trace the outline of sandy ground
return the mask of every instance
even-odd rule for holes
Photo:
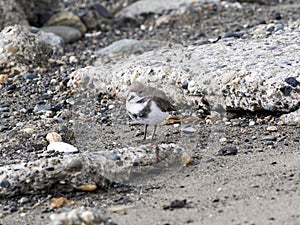
[[[208,139],[209,144],[193,150],[193,160],[190,165],[182,167],[171,176],[165,177],[155,184],[127,187],[122,187],[104,192],[99,191],[92,193],[83,192],[46,196],[36,196],[31,200],[36,203],[48,199],[35,207],[25,205],[16,212],[7,215],[0,220],[2,224],[44,224],[49,221],[49,215],[55,212],[46,210],[49,206],[51,197],[65,197],[74,203],[55,210],[57,213],[79,207],[90,207],[98,210],[105,216],[111,217],[118,224],[224,224],[300,224],[300,214],[298,208],[300,200],[298,184],[300,180],[299,128],[295,127],[278,127],[278,131],[270,132],[266,130],[268,125],[246,127],[225,127],[223,131],[211,132]],[[220,147],[219,141],[214,139],[214,132],[219,136],[225,136],[229,134],[232,138],[233,143],[238,143],[238,154],[225,156],[216,154]],[[175,200],[187,200],[183,208],[163,209]],[[277,141],[264,141],[263,138],[269,135],[277,137]],[[1,208],[2,213],[5,205],[13,202],[11,198]]]

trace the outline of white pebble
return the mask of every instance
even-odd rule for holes
[[[255,121],[250,121],[249,124],[249,126],[254,126],[255,125]]]
[[[78,59],[74,56],[70,56],[69,61],[71,63],[78,63]]]
[[[109,105],[108,108],[110,110],[115,108],[115,105],[111,104],[113,105]]]
[[[220,138],[219,141],[221,143],[227,143],[227,141],[228,141],[226,137],[222,137],[224,138]]]
[[[268,131],[274,132],[279,130],[278,129],[276,126],[275,126],[270,126],[265,129]]]
[[[53,150],[58,152],[67,153],[75,153],[79,152],[77,148],[70,144],[63,142],[52,142],[54,143],[50,143],[47,147],[47,150]]]
[[[34,129],[32,128],[25,128],[21,131],[28,134],[32,134],[34,131]]]

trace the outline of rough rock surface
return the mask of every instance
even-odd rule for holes
[[[26,66],[32,65],[33,66],[41,66],[47,64],[49,59],[55,50],[53,46],[40,39],[36,34],[30,32],[28,28],[18,25],[13,26],[9,26],[2,30],[0,34],[0,64],[4,65],[15,64],[20,64]]]
[[[2,0],[0,3],[0,30],[2,30],[5,26],[19,24],[27,25],[30,24],[37,25],[39,22],[41,14],[50,13],[56,9],[58,5],[58,0],[45,0],[41,1],[37,0]]]
[[[114,67],[103,65],[101,59],[98,60],[98,66],[83,68],[71,74],[71,85],[83,76],[83,84],[87,82],[100,90],[110,87],[118,93],[120,97],[124,97],[128,86],[133,80],[144,81],[150,85],[159,82],[164,90],[179,104],[186,104],[191,105],[196,100],[203,97],[207,99],[212,107],[216,108],[220,105],[227,110],[266,111],[283,113],[292,112],[299,108],[300,90],[298,83],[300,79],[299,50],[299,36],[300,20],[286,26],[282,25],[278,26],[270,24],[257,27],[251,30],[252,38],[247,40],[243,39],[224,38],[215,43],[185,47],[169,48],[163,48],[158,50],[147,52],[139,56],[134,56],[124,60],[118,60]],[[285,79],[295,79],[296,85],[292,86]],[[186,90],[178,91],[186,81],[187,85]],[[261,38],[271,30],[272,32],[267,37]]]
[[[99,189],[106,190],[109,186],[115,182],[138,184],[142,184],[147,171],[151,169],[160,169],[160,173],[166,176],[164,165],[156,165],[152,166],[155,155],[154,147],[143,145],[136,147],[126,147],[110,151],[97,149],[81,152],[81,154],[73,154],[74,151],[70,152],[71,145],[67,146],[61,146],[59,150],[54,150],[52,146],[61,144],[63,142],[55,142],[50,144],[48,149],[40,156],[40,160],[13,165],[9,165],[0,167],[0,198],[25,194],[34,194],[64,192],[71,192],[75,190],[83,190],[88,191],[88,186],[92,186]],[[160,149],[159,158],[162,162],[166,161],[175,163],[179,160],[176,157],[181,155],[182,148],[174,144],[159,144]],[[174,172],[183,165],[179,162],[174,167],[168,164],[168,170],[172,169]],[[56,151],[58,156],[49,158],[43,156],[52,151]],[[157,172],[154,176],[160,176]],[[91,141],[88,146],[92,146]],[[81,142],[84,145],[89,144]],[[84,150],[82,146],[81,150]]]
[[[107,225],[116,225],[116,223],[112,220],[110,218],[106,218],[102,216],[98,211],[92,209],[80,208],[79,209],[75,209],[69,212],[65,212],[58,214],[53,214],[50,216],[51,222],[49,225],[56,225],[65,224],[74,225],[79,223],[83,224],[98,225],[96,224]]]

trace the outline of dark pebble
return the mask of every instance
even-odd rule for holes
[[[236,155],[238,150],[237,149],[236,147],[228,146],[222,148],[218,151],[218,155]]]
[[[269,135],[262,137],[262,140],[265,141],[276,141],[277,139],[277,137],[272,135]]]
[[[267,141],[265,144],[268,146],[274,146],[274,142],[270,141]]]
[[[278,48],[275,46],[271,46],[266,48],[268,49],[266,50],[274,50]]]
[[[47,213],[54,212],[54,209],[53,208],[49,208],[48,207],[44,208],[41,212],[42,213]]]
[[[46,167],[45,170],[50,171],[54,171],[56,169],[52,166],[48,167]]]
[[[220,65],[216,66],[216,69],[222,69],[227,67],[227,65]]]
[[[38,77],[38,74],[36,72],[30,71],[24,74],[24,79],[34,79]]]
[[[10,182],[8,180],[4,178],[5,179],[1,179],[0,182],[0,187],[5,188],[9,188],[10,186]]]
[[[194,8],[191,6],[187,6],[186,9],[188,12],[193,13],[197,13],[198,11]]]
[[[12,204],[9,209],[10,214],[11,213],[19,211],[18,210],[18,208],[16,204]]]
[[[0,105],[1,109],[3,107],[9,107],[11,105],[8,103],[4,103]]]
[[[286,96],[290,95],[291,91],[292,91],[292,87],[290,86],[284,86],[280,88],[280,91]]]
[[[188,81],[184,80],[182,84],[182,88],[184,89],[188,89]]]
[[[10,85],[6,88],[7,93],[10,94],[14,92],[16,90],[17,86],[14,84]]]
[[[0,114],[0,118],[9,118],[11,116],[7,113],[2,113],[4,114]]]
[[[115,222],[110,218],[107,219],[107,224],[110,225],[119,225]]]
[[[52,111],[55,111],[56,112],[61,110],[62,109],[62,105],[60,104],[56,104],[51,106]]]
[[[105,18],[109,19],[113,18],[113,16],[105,7],[98,3],[96,3],[92,5],[91,8],[96,10],[99,15]]]
[[[272,32],[276,29],[275,28],[274,26],[271,26],[265,31]]]
[[[63,85],[66,86],[67,86],[68,82],[69,82],[70,78],[65,78],[62,82]]]
[[[163,207],[164,210],[180,208],[183,208],[187,206],[187,204],[186,199],[182,200],[176,200],[178,199],[171,201],[171,203],[170,204]]]
[[[280,12],[276,12],[273,14],[273,18],[276,20],[281,20],[282,18],[281,13]]]
[[[246,33],[244,32],[231,32],[226,34],[221,38],[240,38]]]
[[[298,87],[296,86],[300,84],[299,83],[296,79],[295,77],[289,77],[285,78],[284,82],[285,80],[285,82],[293,87]]]

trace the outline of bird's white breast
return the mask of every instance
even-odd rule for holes
[[[133,120],[142,124],[155,125],[156,125],[164,121],[169,114],[168,112],[163,112],[151,98],[144,102],[139,102],[140,100],[144,98],[145,97],[140,97],[135,94],[137,93],[130,93],[126,101],[126,108],[130,115]],[[150,101],[151,101],[150,110],[149,114],[144,117],[137,116],[136,118],[132,117],[130,114],[132,114],[139,115],[141,111],[143,111],[146,106],[149,102]]]

